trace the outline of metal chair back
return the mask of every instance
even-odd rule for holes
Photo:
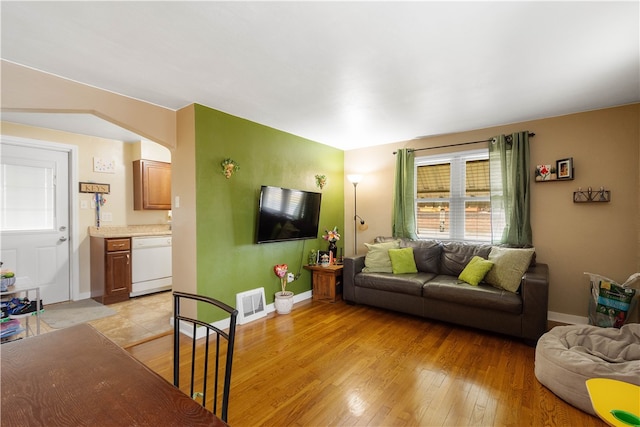
[[[199,396],[202,400],[202,405],[206,407],[208,392],[213,391],[213,398],[212,411],[226,423],[227,420],[236,325],[238,311],[232,307],[222,302],[209,297],[177,291],[173,293],[174,299],[174,377],[173,384],[180,389],[180,367],[190,367],[190,396],[196,400]],[[206,304],[214,310],[221,310],[230,316],[230,322],[229,327],[226,331],[212,324],[200,320],[195,317],[184,314],[182,304],[186,299]],[[182,351],[189,359],[181,361],[180,337],[182,329],[186,336],[190,336],[190,346],[184,347]],[[195,384],[201,385],[198,378],[202,378],[202,391],[194,391]],[[224,366],[221,394],[219,387],[222,366]],[[214,362],[214,373],[209,373],[210,361]],[[215,344],[215,352],[211,348],[211,344]]]

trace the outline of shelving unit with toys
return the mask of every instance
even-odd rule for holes
[[[40,296],[40,287],[32,284],[30,279],[26,277],[20,277],[16,278],[15,276],[5,277],[5,271],[2,278],[3,283],[0,294],[0,303],[2,307],[2,317],[0,321],[0,342],[3,343],[30,336],[40,334],[40,315],[43,310],[43,306]],[[36,330],[34,334],[30,327],[29,320],[32,316],[36,316]],[[35,299],[30,299],[31,295],[35,295]],[[14,278],[11,280],[4,280]]]

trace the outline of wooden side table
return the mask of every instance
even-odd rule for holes
[[[317,265],[313,266],[305,265],[304,268],[312,272],[312,283],[313,291],[312,300],[331,302],[334,303],[337,299],[338,289],[342,284],[343,265],[331,265],[324,267]]]

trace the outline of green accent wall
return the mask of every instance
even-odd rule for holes
[[[266,303],[272,303],[280,285],[272,266],[283,263],[288,264],[290,272],[301,274],[299,279],[289,284],[286,288],[297,294],[311,290],[311,281],[309,271],[302,269],[312,249],[327,250],[328,244],[321,237],[325,229],[337,226],[342,235],[344,228],[344,151],[196,104],[195,109],[196,204],[197,292],[220,300],[234,307],[237,293],[257,288],[265,287]],[[254,243],[260,189],[261,185],[285,187],[322,193],[320,228],[317,239],[259,244]],[[228,157],[237,162],[239,169],[229,180],[222,174],[221,162]],[[316,185],[315,174],[327,175],[327,183],[322,191]],[[342,248],[342,239],[337,246]]]

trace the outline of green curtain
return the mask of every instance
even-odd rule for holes
[[[502,135],[495,137],[489,145],[491,189],[492,242],[519,246],[532,245],[532,233],[530,221],[530,184],[529,161],[529,131],[513,133],[509,138]]]
[[[414,180],[415,169],[414,162],[414,154],[413,149],[400,149],[396,154],[396,166],[393,207],[392,222],[392,237],[417,239],[416,229],[415,208],[414,195],[415,197]]]

